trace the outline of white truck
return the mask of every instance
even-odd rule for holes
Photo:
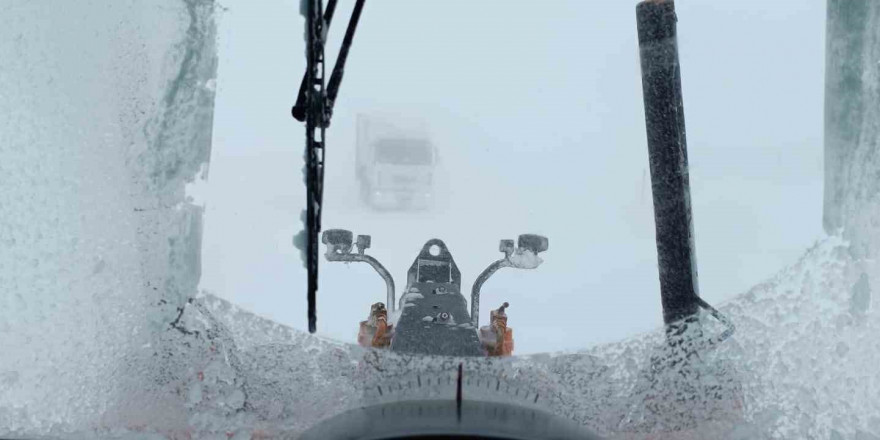
[[[357,119],[356,158],[356,176],[362,201],[368,206],[375,209],[427,209],[432,206],[434,195],[434,174],[437,156],[436,151],[429,138],[425,124],[418,121],[407,121],[396,116],[393,123],[389,118],[382,118],[374,116],[358,115]]]

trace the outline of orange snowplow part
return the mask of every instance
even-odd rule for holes
[[[513,330],[507,326],[507,322],[508,318],[504,310],[510,305],[506,301],[499,309],[493,310],[490,314],[490,326],[485,326],[480,328],[480,338],[483,344],[483,347],[488,356],[508,356],[512,355],[514,349]]]
[[[387,323],[387,312],[383,303],[377,303],[372,306],[369,320],[361,321],[358,336],[358,344],[364,347],[382,348],[386,348],[390,346],[392,335],[393,337],[393,326]]]
[[[361,321],[358,336],[358,344],[364,347],[383,348],[389,347],[391,342],[393,326],[387,324],[382,319],[376,327],[369,325],[368,321]]]

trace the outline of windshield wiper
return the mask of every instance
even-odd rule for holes
[[[308,326],[311,333],[316,332],[316,296],[318,279],[319,245],[318,235],[321,229],[321,215],[323,198],[325,131],[329,125],[334,105],[344,72],[344,66],[358,24],[365,0],[357,0],[353,10],[333,72],[325,90],[324,65],[324,53],[327,32],[336,8],[337,0],[329,0],[326,11],[322,11],[323,0],[301,0],[301,11],[306,20],[307,68],[301,84],[297,100],[291,111],[292,116],[298,121],[306,123],[305,176],[307,189],[306,212],[306,263],[308,274],[307,296],[308,308]]]

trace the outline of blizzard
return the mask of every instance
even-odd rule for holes
[[[516,255],[523,266],[545,265],[489,281],[483,291],[484,313],[507,300],[516,335],[533,334],[523,354],[504,359],[426,357],[363,349],[354,343],[357,325],[370,309],[335,310],[352,296],[365,305],[385,297],[381,281],[364,266],[323,262],[318,325],[331,328],[314,336],[303,330],[304,313],[285,319],[254,312],[257,292],[249,289],[226,292],[202,278],[204,261],[217,256],[205,240],[238,230],[207,233],[218,196],[210,191],[206,201],[196,193],[209,179],[221,145],[214,119],[223,83],[218,68],[217,30],[224,18],[221,5],[199,0],[152,2],[126,1],[43,4],[13,0],[0,19],[0,245],[0,437],[192,438],[294,437],[325,418],[367,404],[413,398],[450,398],[455,370],[463,364],[467,398],[519,403],[554,412],[611,438],[655,438],[675,431],[677,438],[806,438],[863,439],[880,437],[880,325],[875,292],[880,283],[876,224],[879,120],[873,107],[862,117],[853,156],[841,155],[840,186],[846,196],[824,213],[830,233],[817,235],[807,249],[760,282],[712,303],[736,325],[734,337],[706,353],[700,364],[723,369],[742,389],[744,419],[718,419],[706,401],[686,402],[670,412],[643,403],[660,395],[674,402],[675,386],[657,390],[644,384],[653,358],[677,355],[664,352],[665,335],[658,319],[627,328],[628,337],[567,336],[578,325],[580,303],[566,302],[585,290],[558,281],[608,259],[600,255],[574,261],[591,243],[572,236],[578,221],[553,210],[559,199],[570,205],[584,188],[574,185],[550,198],[526,197],[542,185],[524,172],[498,166],[483,176],[478,165],[492,163],[491,153],[476,150],[470,167],[452,168],[457,151],[447,156],[448,192],[436,212],[390,215],[362,210],[347,187],[330,190],[325,229],[338,227],[375,235],[372,250],[399,281],[425,239],[446,238],[468,284],[499,255],[494,244],[517,233],[536,232],[551,237],[547,253]],[[652,243],[650,204],[629,193],[633,215],[646,220],[620,226],[634,233],[619,240],[599,225],[596,236],[635,255]],[[306,285],[293,237],[300,229],[301,200],[278,215],[292,220],[285,229],[271,232],[289,265],[277,270]],[[880,37],[872,23],[865,52],[865,96],[877,103]],[[484,193],[498,195],[489,206],[455,175],[485,178]],[[276,163],[260,179],[279,171],[299,185],[301,163]],[[635,259],[613,277],[623,280],[633,268],[654,264]],[[752,181],[726,188],[761,194],[761,186]],[[531,211],[552,213],[541,231],[519,230],[542,224]],[[721,331],[710,316],[702,316],[707,334]],[[415,230],[401,225],[423,220],[438,227]],[[702,386],[713,386],[713,373],[696,373]],[[289,157],[301,157],[301,138],[295,137]],[[292,10],[289,27],[298,30],[302,19]],[[304,286],[289,295],[305,304]],[[472,220],[476,217],[497,228],[479,229]],[[569,333],[554,338],[553,320]],[[710,220],[697,214],[697,242],[701,241],[700,225]],[[575,164],[555,178],[573,179]],[[405,292],[400,301],[419,297],[420,292]],[[543,290],[549,300],[529,304]],[[540,322],[527,326],[529,309]],[[249,277],[270,277],[272,268]],[[519,284],[527,293],[508,295]],[[522,153],[540,165],[551,162]],[[327,167],[345,168],[343,159]],[[693,182],[701,176],[696,160]],[[242,167],[256,165],[243,156]],[[520,197],[534,205],[516,205]]]

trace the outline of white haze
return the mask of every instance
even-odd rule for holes
[[[537,232],[551,239],[541,267],[533,271],[503,269],[483,287],[481,322],[486,322],[488,310],[507,300],[518,353],[573,349],[624,338],[659,326],[661,316],[635,19],[635,2],[574,0],[546,2],[372,0],[365,5],[327,137],[324,228],[342,228],[373,236],[371,253],[390,269],[401,292],[408,267],[426,239],[444,239],[460,268],[466,293],[478,273],[499,256],[497,240]],[[732,2],[680,1],[676,3],[701,295],[711,303],[719,303],[750,288],[792,262],[821,235],[822,127],[825,1],[748,1]],[[226,0],[219,21],[219,71],[210,176],[200,195],[206,203],[201,286],[263,316],[300,329],[306,327],[305,270],[290,238],[303,227],[299,219],[306,195],[302,178],[303,126],[289,116],[304,69],[303,20],[295,0]],[[372,111],[413,113],[428,120],[445,175],[437,208],[428,213],[374,213],[359,206],[354,171],[355,114]],[[351,342],[371,303],[384,299],[384,283],[367,265],[322,262],[318,306],[318,333]],[[331,69],[354,1],[341,1],[329,37],[327,70]]]

